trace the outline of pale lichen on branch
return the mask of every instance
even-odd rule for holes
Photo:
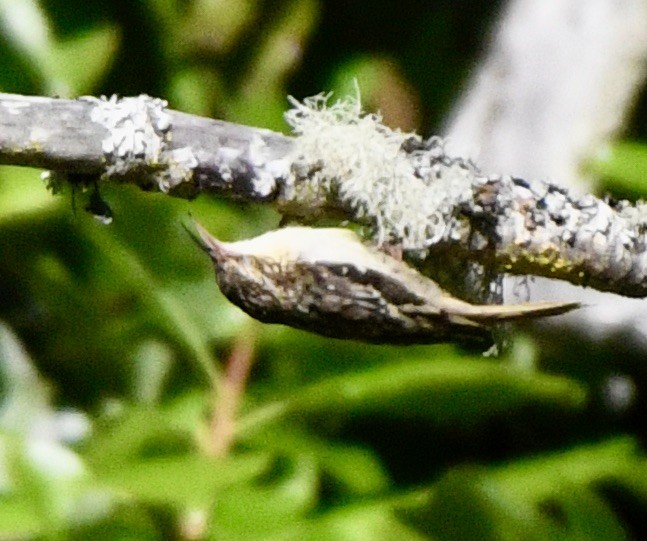
[[[423,251],[448,235],[449,217],[457,201],[468,198],[475,169],[468,161],[448,159],[444,153],[442,141],[437,137],[423,142],[418,135],[391,129],[383,124],[379,114],[362,114],[359,98],[349,97],[328,106],[329,96],[319,95],[301,102],[291,99],[293,108],[286,113],[286,119],[296,135],[293,163],[297,172],[283,193],[283,199],[292,204],[296,201],[307,209],[333,199],[333,205],[340,206],[356,219],[366,221],[375,226],[375,236],[378,243],[393,242],[401,244],[405,250]]]

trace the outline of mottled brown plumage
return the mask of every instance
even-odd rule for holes
[[[354,339],[375,343],[410,344],[489,339],[491,326],[499,322],[529,319],[565,313],[578,307],[577,302],[544,302],[509,305],[474,305],[452,297],[434,282],[406,264],[362,243],[358,236],[348,229],[295,227],[284,228],[247,240],[229,243],[220,241],[208,233],[200,224],[196,223],[200,243],[213,260],[219,286],[225,296],[251,316],[263,322],[284,324],[334,338]]]

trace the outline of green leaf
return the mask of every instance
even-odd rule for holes
[[[629,539],[619,520],[607,503],[590,488],[581,488],[564,483],[557,492],[556,497],[540,503],[539,507],[543,514],[543,520],[552,522],[561,532],[564,539],[595,541],[625,541]]]
[[[160,526],[155,523],[153,514],[143,506],[134,505],[131,501],[112,508],[112,512],[100,520],[91,521],[86,523],[72,525],[70,539],[76,541],[112,541],[116,540],[123,541],[158,541],[163,535]]]
[[[277,534],[264,538],[272,541],[357,541],[361,540],[374,541],[427,541],[434,539],[406,525],[396,517],[389,504],[379,501],[366,503],[359,505],[350,505],[337,508],[321,516],[304,521],[295,522]]]
[[[637,471],[644,471],[647,462],[639,452],[636,443],[629,438],[619,438],[599,444],[579,447],[570,450],[518,461],[498,469],[491,473],[492,479],[498,483],[503,491],[521,498],[529,497],[533,500],[539,500],[550,496],[563,483],[570,483],[578,485],[589,485],[602,480],[616,478],[620,479],[634,477]]]
[[[494,541],[519,539],[523,531],[523,538],[535,540],[544,539],[548,541],[550,537],[542,534],[536,517],[526,514],[526,510],[518,510],[518,518],[510,513],[498,499],[498,494],[491,493],[484,477],[484,470],[476,468],[462,468],[451,471],[435,484],[432,498],[428,504],[414,513],[410,512],[402,515],[409,523],[428,536],[446,541]],[[520,529],[522,520],[524,529]]]
[[[233,457],[214,459],[195,454],[182,455],[128,462],[124,464],[114,463],[110,468],[97,472],[99,483],[130,497],[148,502],[175,506],[183,508],[210,504],[216,494],[234,485],[250,481],[268,468],[271,462],[270,457],[266,454],[249,454]]]
[[[487,474],[487,470],[479,468],[460,468],[449,472],[436,485],[429,505],[415,513],[403,516],[420,531],[429,536],[447,541],[512,541],[518,539],[554,541],[561,540],[574,540],[627,541],[626,536],[620,524],[607,505],[590,489],[578,485],[561,486],[550,499],[531,503],[524,499],[516,499],[492,483]]]
[[[204,336],[195,322],[192,313],[183,303],[174,290],[163,289],[152,269],[148,267],[140,257],[138,252],[119,242],[112,233],[100,228],[88,229],[89,238],[105,258],[105,262],[111,265],[113,273],[136,294],[160,326],[184,345],[209,383],[215,384],[219,377],[213,354]],[[115,252],[120,257],[114,257]]]
[[[292,427],[273,426],[244,440],[246,444],[272,451],[295,460],[305,457],[313,458],[317,466],[335,488],[345,496],[363,496],[380,493],[386,490],[389,485],[389,480],[378,458],[371,450],[340,443],[333,443]]]
[[[491,361],[454,359],[446,361],[432,360],[394,362],[360,372],[331,377],[303,388],[281,401],[276,401],[250,414],[248,418],[243,419],[239,428],[241,432],[285,416],[296,414],[322,416],[345,413],[381,414],[397,418],[425,418],[444,423],[471,423],[481,418],[535,403],[577,409],[585,403],[585,392],[579,384],[565,378],[516,370]]]
[[[121,464],[145,457],[183,454],[196,448],[196,432],[200,430],[204,417],[204,409],[208,402],[208,398],[204,393],[195,391],[178,396],[163,407],[144,405],[125,407],[118,418],[104,419],[96,424],[94,435],[85,448],[84,456],[94,469],[111,469],[116,464]]]
[[[213,525],[213,531],[217,539],[246,540],[253,540],[265,538],[269,534],[291,523],[302,521],[309,511],[313,510],[318,501],[319,491],[319,471],[313,459],[302,455],[301,458],[284,462],[283,467],[274,472],[266,479],[257,479],[254,484],[241,485],[219,495],[211,521]]]
[[[597,493],[597,483],[602,480],[621,480],[626,472],[638,473],[646,460],[637,453],[637,446],[629,439],[620,439],[599,444],[515,462],[495,469],[483,467],[462,467],[451,470],[437,483],[433,485],[428,499],[401,512],[402,518],[426,534],[445,540],[512,540],[521,538],[543,540],[626,540],[627,536],[611,508]]]

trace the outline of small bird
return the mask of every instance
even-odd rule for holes
[[[283,324],[335,338],[350,339],[373,343],[410,344],[450,342],[481,342],[490,340],[490,328],[497,323],[562,314],[581,306],[576,302],[541,302],[510,305],[474,305],[451,296],[436,283],[404,262],[366,244],[351,230],[342,228],[287,227],[266,233],[251,239],[234,242],[223,242],[212,236],[199,223],[194,222],[199,238],[192,234],[193,238],[211,257],[220,289],[229,300],[251,316],[263,322]]]

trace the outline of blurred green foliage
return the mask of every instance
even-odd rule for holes
[[[100,194],[114,212],[114,222],[106,227],[85,211],[92,193],[66,193],[56,198],[47,192],[37,170],[0,168],[0,539],[392,540],[625,539],[640,535],[647,510],[647,463],[640,445],[642,401],[614,410],[601,392],[610,375],[628,373],[627,392],[645,380],[644,367],[636,373],[636,352],[599,344],[572,348],[564,357],[558,343],[518,335],[507,359],[486,359],[451,346],[392,348],[338,342],[283,328],[258,325],[224,300],[215,286],[210,265],[180,227],[190,212],[219,237],[238,240],[277,226],[278,217],[271,209],[205,198],[190,203],[121,186],[104,186]],[[367,108],[380,108],[391,125],[426,131],[437,126],[477,55],[497,3],[467,2],[459,13],[452,2],[318,2],[314,0],[164,0],[120,1],[0,0],[0,90],[7,92],[60,95],[148,93],[168,99],[176,109],[282,130],[288,93],[301,97],[327,89],[345,94],[357,77]],[[590,166],[615,192],[645,194],[647,146],[629,142],[615,147]],[[226,406],[226,372],[241,344],[251,347],[254,366],[231,426],[216,425],[214,415]],[[222,448],[213,443],[229,430],[233,440]]]

